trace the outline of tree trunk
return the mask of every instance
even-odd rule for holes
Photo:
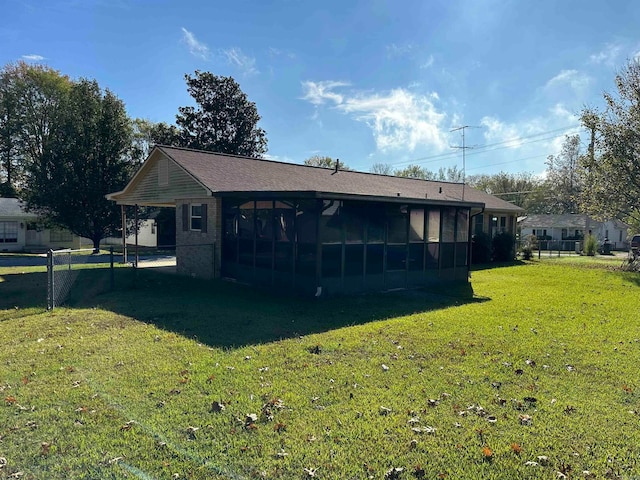
[[[94,249],[92,253],[94,254],[98,254],[100,252],[100,248],[99,247],[101,238],[93,238],[93,247]]]

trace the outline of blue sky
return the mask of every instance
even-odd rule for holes
[[[355,169],[368,171],[373,163],[387,163],[400,168],[412,163],[434,170],[462,165],[461,144],[460,126],[480,127],[466,129],[466,165],[466,175],[504,171],[542,173],[547,155],[557,153],[565,134],[580,132],[578,116],[584,105],[603,106],[602,92],[615,90],[614,74],[640,53],[640,1],[461,1],[457,0],[427,1],[255,1],[3,0],[0,24],[0,64],[21,60],[44,63],[74,78],[94,78],[124,101],[130,116],[173,123],[178,107],[192,103],[182,77],[199,69],[235,78],[257,107],[269,141],[268,158],[300,163],[313,154],[337,157]]]

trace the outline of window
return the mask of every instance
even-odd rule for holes
[[[207,232],[207,204],[195,204],[183,203],[181,206],[182,213],[181,217],[182,223],[182,231],[199,231],[203,233]]]
[[[479,214],[474,217],[474,231],[475,235],[483,233],[484,219],[484,214]]]
[[[201,231],[202,227],[202,204],[192,204],[190,207],[190,230],[197,231]]]
[[[72,233],[66,230],[58,229],[52,229],[50,232],[50,242],[70,242],[74,239]]]
[[[17,243],[18,229],[18,221],[5,221],[0,223],[0,243]]]

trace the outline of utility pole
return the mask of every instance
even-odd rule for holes
[[[462,174],[463,178],[462,197],[463,202],[464,200],[465,193],[466,175],[466,149],[476,148],[474,147],[466,146],[465,139],[465,130],[468,128],[481,128],[481,127],[465,125],[450,130],[449,132],[462,131],[462,146],[451,146],[451,148],[460,149],[462,150]]]

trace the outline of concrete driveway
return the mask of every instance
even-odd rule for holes
[[[9,267],[46,266],[47,262],[47,254],[33,255],[7,254],[0,254],[0,267]],[[139,257],[139,265],[141,268],[146,267],[161,266],[166,267],[175,266],[177,258],[173,255],[145,255]],[[107,253],[94,254],[86,256],[81,263],[110,263],[110,255]],[[121,261],[121,257],[116,255],[113,262],[117,263]],[[133,256],[129,254],[129,261],[133,260]]]

